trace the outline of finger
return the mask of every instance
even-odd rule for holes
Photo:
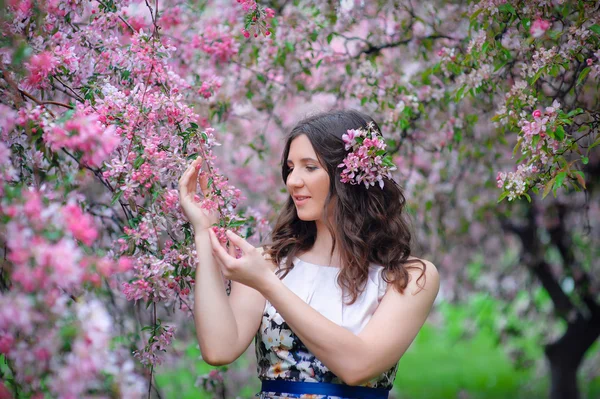
[[[213,244],[213,252],[216,258],[217,257],[223,264],[224,265],[228,265],[231,259],[230,259],[229,255],[225,250],[219,243],[219,241],[216,235],[212,229],[209,229],[209,236],[211,236]]]
[[[229,239],[228,254],[231,256],[235,258],[236,257],[235,252],[235,247],[234,243],[230,240]]]
[[[195,161],[194,162],[188,176],[187,185],[188,192],[192,195],[196,194],[197,184],[197,180],[198,170],[196,166],[199,163]]]
[[[197,160],[193,160],[188,166],[182,175],[179,181],[180,190],[181,188],[185,189],[180,191],[185,191],[186,195],[189,191],[187,187],[190,177],[193,172]]]
[[[249,253],[247,252],[257,249],[249,243],[247,241],[230,230],[226,230],[226,234],[233,243],[239,247],[245,253]]]
[[[208,185],[208,183],[209,179],[207,174],[202,174],[200,177],[199,181],[200,183],[200,188],[202,192],[202,193],[205,197],[209,190]]]

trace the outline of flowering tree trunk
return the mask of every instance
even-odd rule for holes
[[[568,324],[563,336],[544,346],[546,358],[549,366],[551,379],[550,399],[575,399],[580,397],[577,379],[578,370],[586,353],[600,335],[600,304],[594,295],[591,276],[584,269],[575,255],[576,250],[571,240],[572,232],[567,221],[568,213],[574,211],[563,204],[556,204],[554,225],[544,227],[548,229],[550,241],[547,245],[554,246],[560,254],[564,272],[560,274],[544,259],[545,248],[539,236],[539,231],[545,228],[539,224],[538,210],[535,202],[527,206],[527,225],[517,226],[506,221],[502,222],[505,229],[518,235],[523,245],[522,259],[528,269],[542,284],[550,296],[553,303],[555,314]],[[589,180],[586,185],[591,196],[598,188],[598,181],[600,177],[600,163],[596,162],[585,170]],[[559,282],[561,274],[574,276],[574,286],[571,295],[567,294]]]

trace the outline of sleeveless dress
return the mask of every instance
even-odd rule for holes
[[[343,303],[341,289],[337,283],[339,268],[312,264],[294,257],[294,268],[281,280],[285,285],[308,304],[330,320],[356,334],[364,328],[373,315],[385,293],[387,284],[381,276],[382,266],[371,264],[367,283],[364,291],[353,304],[349,306]],[[254,339],[257,362],[258,377],[262,380],[276,380],[280,379],[292,381],[318,382],[344,384],[341,379],[334,374],[312,354],[290,328],[279,313],[267,300],[264,309],[261,325]],[[308,394],[295,394],[276,392],[259,392],[255,396],[261,399],[295,398],[300,399],[349,399],[336,396]],[[393,367],[363,385],[365,387],[390,389],[394,382],[398,366],[398,362]]]

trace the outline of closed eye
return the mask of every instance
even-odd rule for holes
[[[310,166],[305,167],[310,171],[312,172],[313,171],[319,168],[311,166]],[[289,173],[291,173],[294,168],[290,167],[288,167],[289,169]]]

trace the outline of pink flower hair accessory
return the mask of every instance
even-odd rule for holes
[[[366,129],[349,129],[346,134],[341,135],[345,145],[345,149],[350,151],[344,159],[338,166],[338,168],[346,168],[342,171],[340,181],[343,183],[349,183],[353,185],[364,183],[367,189],[372,186],[377,182],[382,190],[384,186],[383,176],[392,179],[391,172],[397,169],[392,160],[391,156],[386,154],[386,144],[383,137],[377,135],[377,129],[375,129],[373,122],[369,122]]]

